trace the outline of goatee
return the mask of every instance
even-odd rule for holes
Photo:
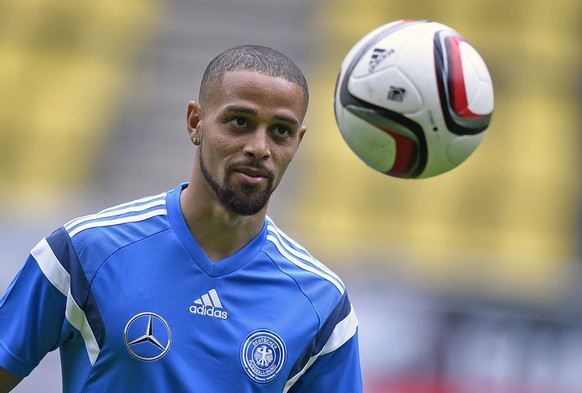
[[[204,161],[202,152],[200,150],[200,164],[201,172],[223,206],[234,213],[245,216],[250,216],[258,213],[266,206],[274,190],[273,183],[274,174],[260,163],[251,160],[230,164],[226,167],[223,181],[223,185],[213,178],[206,166]],[[266,189],[262,190],[257,186],[248,184],[243,184],[239,186],[229,185],[229,178],[236,169],[244,167],[258,169],[266,175],[267,181],[267,185]]]

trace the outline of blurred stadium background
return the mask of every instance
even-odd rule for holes
[[[582,311],[578,299],[582,295],[581,252],[582,229],[581,200],[582,3],[577,0],[462,0],[438,1],[324,0],[139,0],[82,2],[70,0],[3,0],[0,4],[0,218],[0,292],[4,291],[36,242],[69,219],[117,203],[168,189],[188,179],[193,153],[184,125],[187,100],[195,99],[203,66],[217,53],[237,44],[254,43],[275,47],[292,57],[305,71],[311,86],[312,101],[306,122],[309,132],[271,206],[270,215],[318,258],[341,274],[348,286],[360,320],[362,358],[366,393],[556,393],[582,392]],[[494,79],[496,108],[489,133],[473,157],[455,171],[423,182],[389,179],[368,169],[349,151],[336,128],[332,105],[333,88],[340,63],[348,49],[364,34],[376,26],[402,18],[438,20],[460,31],[483,55]],[[60,392],[60,371],[57,353],[51,353],[15,392]]]

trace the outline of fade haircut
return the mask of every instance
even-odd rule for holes
[[[308,88],[306,79],[304,75],[297,65],[288,57],[280,52],[268,47],[256,45],[241,45],[225,51],[214,58],[208,65],[203,75],[199,93],[199,100],[201,105],[208,101],[214,89],[220,84],[225,73],[233,71],[255,71],[273,77],[279,77],[296,84],[302,88],[303,92],[303,96],[304,108],[307,109],[309,98]]]

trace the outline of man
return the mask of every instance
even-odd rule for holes
[[[306,130],[302,123],[308,104],[308,88],[303,74],[289,58],[274,50],[259,46],[241,46],[220,54],[207,67],[201,83],[199,102],[188,103],[187,126],[192,143],[198,146],[190,181],[169,192],[127,203],[70,221],[38,244],[0,302],[0,391],[8,391],[34,368],[48,351],[60,348],[64,392],[356,392],[362,391],[357,338],[357,321],[343,284],[337,276],[281,231],[266,214],[268,202],[298,148]]]

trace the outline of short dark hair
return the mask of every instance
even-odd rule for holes
[[[199,100],[201,104],[208,100],[213,89],[221,82],[223,77],[226,72],[235,71],[256,71],[272,77],[280,77],[290,82],[297,84],[302,88],[304,97],[304,107],[307,109],[309,98],[308,87],[306,79],[304,75],[297,65],[288,57],[278,51],[268,47],[256,45],[241,45],[225,51],[215,57],[208,65],[203,75],[199,93]]]

